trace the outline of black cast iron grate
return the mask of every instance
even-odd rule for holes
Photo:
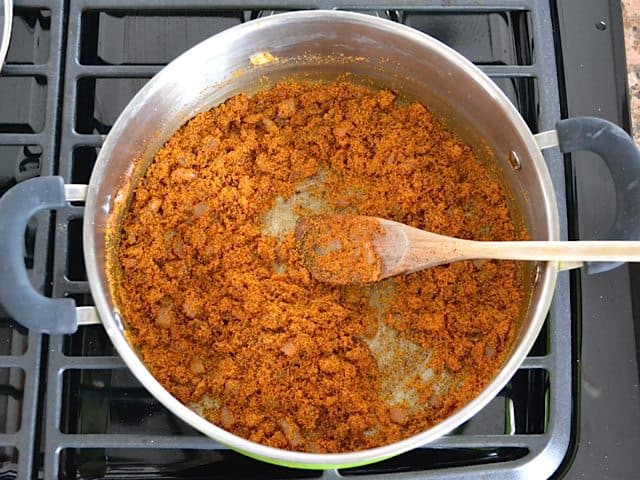
[[[8,55],[0,76],[0,195],[16,183],[38,175],[51,175],[55,170],[57,122],[61,83],[59,75],[62,58],[58,55],[62,45],[64,12],[62,0],[19,0],[14,3],[13,27]],[[38,402],[43,335],[25,330],[11,319],[0,306],[0,478],[31,478],[37,456]],[[25,233],[24,257],[32,283],[40,292],[47,293],[48,253],[52,218],[47,212],[31,219]]]
[[[544,477],[552,473],[562,461],[569,443],[571,410],[571,318],[568,274],[561,274],[549,319],[533,351],[505,390],[474,418],[449,435],[429,445],[385,462],[355,469],[314,472],[268,466],[235,453],[199,434],[169,413],[143,389],[125,367],[100,326],[86,326],[70,337],[50,337],[45,404],[43,462],[39,467],[44,478],[213,478],[231,475],[270,478],[395,474],[389,478],[470,478],[483,474],[498,478]],[[549,4],[535,1],[485,2],[455,0],[427,2],[405,1],[401,8],[380,0],[341,2],[216,2],[215,7],[205,1],[176,2],[130,1],[126,8],[114,0],[89,0],[69,2],[58,165],[55,171],[69,183],[86,183],[105,135],[132,95],[168,61],[200,40],[233,25],[256,17],[278,13],[272,9],[339,8],[360,11],[402,22],[437,37],[463,53],[482,68],[506,92],[534,132],[551,129],[560,117],[557,78]],[[82,257],[82,205],[71,205],[55,215],[52,281],[52,296],[71,296],[81,305],[92,305]],[[565,198],[564,168],[559,152],[545,153],[559,200]],[[566,206],[560,202],[563,235],[566,239]]]

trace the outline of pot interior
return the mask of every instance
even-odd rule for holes
[[[284,14],[248,23],[217,35],[186,52],[152,79],[132,101],[113,128],[102,148],[90,182],[84,233],[86,263],[92,292],[102,320],[116,347],[127,363],[135,354],[123,337],[126,321],[120,319],[109,277],[117,274],[116,249],[120,219],[128,204],[135,184],[159,148],[185,121],[241,92],[251,93],[284,80],[345,80],[374,87],[384,87],[396,91],[401,97],[422,102],[451,130],[473,148],[478,157],[500,181],[507,192],[513,217],[536,241],[558,239],[558,223],[550,180],[541,155],[530,133],[516,111],[494,85],[468,62],[440,43],[410,29],[363,15],[334,12],[299,12],[295,14]],[[531,279],[531,287],[508,364],[512,369],[486,389],[487,398],[455,414],[451,422],[415,441],[421,443],[442,434],[460,424],[486,403],[509,378],[530,347],[544,319],[555,280],[555,267],[539,264],[535,284],[531,264],[522,274]],[[402,450],[413,447],[409,441]],[[514,168],[514,155],[519,160]]]

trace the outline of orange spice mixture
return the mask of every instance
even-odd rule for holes
[[[313,277],[320,281],[338,285],[371,283],[380,279],[382,268],[382,262],[375,249],[374,238],[385,233],[384,228],[373,218],[344,214],[320,215],[299,218],[296,227],[296,239],[303,262]]]
[[[295,222],[300,215],[337,212],[382,217],[445,235],[480,240],[513,240],[517,237],[500,187],[477,160],[470,148],[451,134],[419,103],[400,105],[391,91],[374,91],[348,83],[283,83],[251,97],[241,94],[187,122],[163,145],[139,183],[123,223],[119,254],[122,275],[117,288],[122,315],[126,319],[129,338],[151,373],[175,396],[214,423],[242,437],[274,447],[309,452],[346,452],[384,445],[413,435],[439,422],[477,395],[500,369],[516,332],[523,295],[514,262],[458,262],[364,286],[334,286],[315,281],[305,268],[295,242]]]

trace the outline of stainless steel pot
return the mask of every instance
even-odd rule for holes
[[[586,118],[561,121],[557,130],[533,136],[518,112],[493,82],[465,58],[434,39],[402,25],[361,14],[332,11],[308,11],[282,14],[250,22],[226,31],[199,44],[168,65],[141,90],[123,112],[104,142],[88,186],[64,185],[60,177],[45,177],[20,183],[0,199],[0,246],[8,261],[0,267],[0,299],[13,317],[28,327],[49,333],[72,333],[79,325],[100,320],[119,354],[141,383],[164,405],[183,420],[215,440],[255,458],[291,466],[318,468],[359,465],[379,460],[413,449],[449,432],[475,414],[499,392],[520,366],[541,329],[551,302],[559,266],[551,263],[537,265],[536,281],[513,348],[503,368],[479,396],[445,420],[422,433],[393,444],[364,451],[336,454],[316,454],[287,451],[257,444],[234,435],[208,422],[174,398],[154,379],[125,338],[126,320],[121,318],[107,283],[106,263],[109,255],[106,232],[118,204],[128,201],[134,184],[164,141],[189,118],[242,91],[256,91],[284,78],[297,77],[331,79],[349,71],[351,80],[383,85],[424,103],[461,137],[471,144],[503,179],[534,240],[559,240],[559,223],[553,187],[540,149],[560,145],[564,152],[587,148],[605,155],[618,191],[618,217],[610,236],[616,239],[639,238],[639,224],[634,200],[640,197],[640,155],[625,132],[605,121]],[[66,201],[85,199],[84,250],[88,278],[98,314],[91,308],[76,309],[72,299],[45,299],[32,289],[22,263],[21,239],[27,219],[37,210],[64,206]],[[615,267],[601,264],[587,267],[593,270]]]

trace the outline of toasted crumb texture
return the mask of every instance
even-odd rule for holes
[[[493,180],[469,147],[454,136],[420,103],[399,104],[392,91],[375,91],[349,83],[281,83],[250,98],[242,93],[190,120],[164,144],[135,188],[134,197],[123,222],[118,256],[122,273],[118,288],[119,305],[132,343],[151,372],[172,394],[212,422],[244,438],[275,447],[306,452],[347,452],[385,445],[418,433],[444,419],[477,395],[495,375],[503,363],[516,333],[523,292],[514,262],[459,262],[368,285],[338,286],[318,282],[310,276],[296,247],[294,228],[299,216],[336,212],[382,217],[445,235],[478,240],[515,240],[516,236],[501,186]]]
[[[296,225],[296,239],[303,262],[313,277],[320,281],[339,285],[371,283],[380,280],[382,269],[382,261],[377,252],[374,243],[375,239],[385,235],[385,230],[375,218],[346,214],[335,214],[331,215],[317,215],[300,218]]]

